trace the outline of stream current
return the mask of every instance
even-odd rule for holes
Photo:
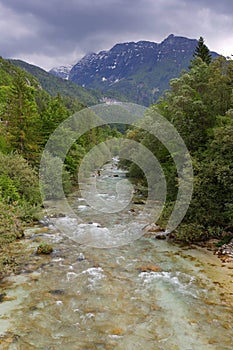
[[[150,223],[146,213],[142,214],[142,205],[131,204],[121,212],[110,215],[95,212],[78,194],[74,193],[70,200],[80,220],[69,217],[54,218],[54,225],[50,223],[47,227],[36,227],[25,232],[30,249],[34,251],[41,236],[54,247],[54,252],[49,256],[40,256],[33,254],[19,275],[9,277],[2,287],[9,299],[0,304],[0,334],[12,334],[11,341],[0,344],[0,349],[19,350],[112,350],[224,350],[233,348],[233,302],[231,285],[233,276],[230,270],[221,266],[221,261],[206,249],[194,247],[181,247],[172,243],[144,236],[131,240],[126,244],[105,248],[94,246],[89,242],[105,232],[119,232],[120,237],[127,235],[127,230],[131,232]],[[114,189],[117,182],[125,177],[125,173],[107,164],[97,181],[108,181],[108,186]],[[76,229],[80,239],[72,240],[66,230]],[[53,212],[62,212],[63,202],[54,202]],[[106,198],[113,196],[111,192],[101,194]],[[62,231],[56,228],[62,224]]]

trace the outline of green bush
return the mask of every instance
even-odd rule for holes
[[[188,243],[200,241],[205,240],[208,238],[208,233],[202,225],[191,223],[187,224],[182,224],[179,226],[175,235],[176,240]]]
[[[20,219],[20,212],[19,208],[0,201],[0,246],[12,242],[18,238],[22,237],[23,233],[24,226],[21,220]]]
[[[0,189],[2,193],[2,198],[7,198],[8,202],[14,201],[16,200],[23,203],[25,201],[33,205],[39,204],[41,201],[38,178],[35,171],[31,168],[26,160],[22,156],[13,153],[6,155],[0,152],[0,165],[1,163],[0,172]]]
[[[52,156],[49,152],[45,152],[41,163],[40,182],[41,190],[43,194],[43,199],[49,200],[52,199],[61,199],[64,197],[64,193],[67,194],[71,190],[72,184],[71,186],[70,174],[62,166],[62,160],[56,156]],[[63,188],[60,188],[59,183],[60,185],[60,177],[62,177]],[[59,171],[59,169],[62,169],[62,175]]]
[[[49,254],[53,252],[53,250],[52,246],[44,242],[40,244],[37,248],[37,254]]]
[[[5,201],[8,203],[16,202],[20,200],[20,196],[18,192],[17,187],[13,180],[9,177],[5,175],[1,175],[3,176],[0,176],[0,197]]]

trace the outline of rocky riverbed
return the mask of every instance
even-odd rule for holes
[[[205,350],[231,350],[233,335],[233,264],[229,261],[222,261],[217,254],[216,241],[205,242],[205,246],[191,245],[184,246],[169,240],[162,230],[148,219],[147,212],[142,212],[142,204],[134,204],[118,214],[107,216],[97,213],[77,194],[73,194],[71,201],[78,215],[78,221],[66,214],[63,201],[51,203],[46,217],[40,224],[25,231],[25,238],[16,243],[25,254],[16,271],[1,282],[0,303],[0,343],[2,349],[11,350],[60,350],[95,349],[174,350],[180,349]],[[89,244],[94,237],[101,242],[102,234],[114,232],[113,239],[119,232],[119,237],[125,239],[125,235],[134,231],[135,227],[142,228],[143,234],[127,243],[112,247],[96,247]],[[38,255],[37,248],[42,242],[54,248],[49,255]],[[106,177],[117,181],[125,175],[120,172],[118,177]],[[221,254],[229,253],[228,248],[221,246]],[[88,232],[88,240],[84,240],[84,232]],[[106,175],[103,171],[99,181]],[[108,199],[105,193],[101,196]]]

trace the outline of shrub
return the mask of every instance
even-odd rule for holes
[[[53,250],[52,246],[48,244],[43,242],[43,243],[40,244],[37,248],[37,254],[49,254],[53,252]]]
[[[10,203],[19,201],[20,197],[19,193],[18,192],[16,184],[11,178],[5,175],[1,175],[3,176],[0,176],[0,196],[5,202]]]
[[[15,239],[20,238],[23,234],[24,225],[23,224],[19,218],[20,214],[19,208],[13,206],[0,201],[0,245],[7,243],[13,242]]]
[[[65,170],[63,165],[63,170],[62,167],[62,160],[56,156],[52,156],[49,152],[45,152],[43,156],[40,176],[40,182],[41,190],[43,194],[43,199],[49,200],[52,199],[60,199],[64,198],[64,193],[67,194],[71,190],[72,184],[71,186],[70,174]],[[64,188],[60,188],[59,183],[60,185],[60,177],[62,177],[63,187]],[[59,170],[62,168],[62,175]]]
[[[0,153],[0,165],[1,163],[0,172],[0,176],[2,179],[0,183],[0,189],[2,186],[4,194],[3,193],[2,197],[7,197],[6,192],[8,195],[8,201],[14,201],[17,196],[17,200],[24,202],[25,201],[32,205],[39,204],[41,200],[40,195],[38,178],[35,171],[31,168],[25,159],[21,156],[13,153],[7,155]]]
[[[208,233],[202,225],[191,223],[187,224],[182,224],[178,227],[176,235],[175,234],[176,240],[182,241],[188,243],[200,241],[205,240],[208,238]]]

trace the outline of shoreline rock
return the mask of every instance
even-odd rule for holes
[[[232,262],[233,260],[233,238],[230,243],[222,245],[223,246],[219,247],[215,254],[223,261],[226,262]]]
[[[157,239],[164,240],[168,238],[169,236],[170,235],[161,228],[161,227],[154,223],[152,223],[147,225],[146,225],[143,230],[144,232],[144,236],[147,237],[151,237]]]

